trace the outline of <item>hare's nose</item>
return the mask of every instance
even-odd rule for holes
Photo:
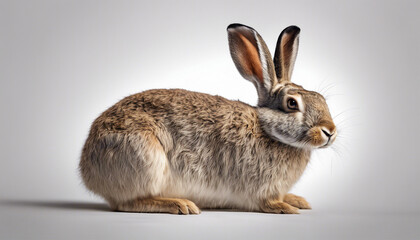
[[[328,130],[322,129],[322,131],[329,139],[332,135]]]
[[[321,129],[323,133],[326,137],[331,138],[335,133],[335,128],[331,130],[334,130],[332,131],[325,127],[322,127]]]

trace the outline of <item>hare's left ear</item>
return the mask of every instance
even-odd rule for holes
[[[253,83],[257,90],[259,98],[258,105],[260,106],[264,105],[268,98],[271,90],[277,81],[275,74],[274,65],[269,51],[263,39],[253,28],[239,24],[232,24],[227,27],[230,52],[233,60],[238,70],[243,77]]]
[[[296,26],[290,26],[282,31],[278,39],[275,52],[274,61],[275,70],[277,78],[280,83],[285,82],[290,82],[298,50],[300,28]]]

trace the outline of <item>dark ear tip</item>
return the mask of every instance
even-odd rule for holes
[[[238,28],[239,27],[243,27],[254,30],[253,28],[239,23],[234,23],[230,24],[227,28],[227,32],[228,31],[232,29]]]
[[[288,27],[283,30],[283,32],[290,34],[299,34],[300,32],[300,28],[294,25],[292,25]]]

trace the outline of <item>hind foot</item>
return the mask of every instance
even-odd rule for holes
[[[309,203],[302,197],[292,194],[288,193],[290,194],[286,194],[283,200],[285,202],[291,205],[292,206],[296,207],[300,209],[311,209],[311,207]]]
[[[196,204],[191,201],[186,199],[170,198],[153,197],[151,198],[141,198],[126,202],[121,204],[117,204],[115,208],[117,211],[130,212],[158,213],[166,213],[187,215],[188,214],[197,214],[201,213],[200,209],[196,205]]]

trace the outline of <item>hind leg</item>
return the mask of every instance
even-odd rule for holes
[[[166,185],[171,173],[168,164],[165,152],[160,142],[153,134],[145,132],[128,134],[120,133],[109,133],[99,137],[94,137],[88,140],[84,149],[80,165],[81,174],[85,184],[91,191],[105,198],[114,210],[118,204],[128,202],[133,199],[146,198],[150,196],[159,196]]]
[[[115,210],[119,211],[130,212],[160,213],[183,214],[185,215],[190,214],[198,214],[202,211],[192,202],[186,199],[170,198],[154,197],[149,198],[140,198],[122,203],[115,206]]]

